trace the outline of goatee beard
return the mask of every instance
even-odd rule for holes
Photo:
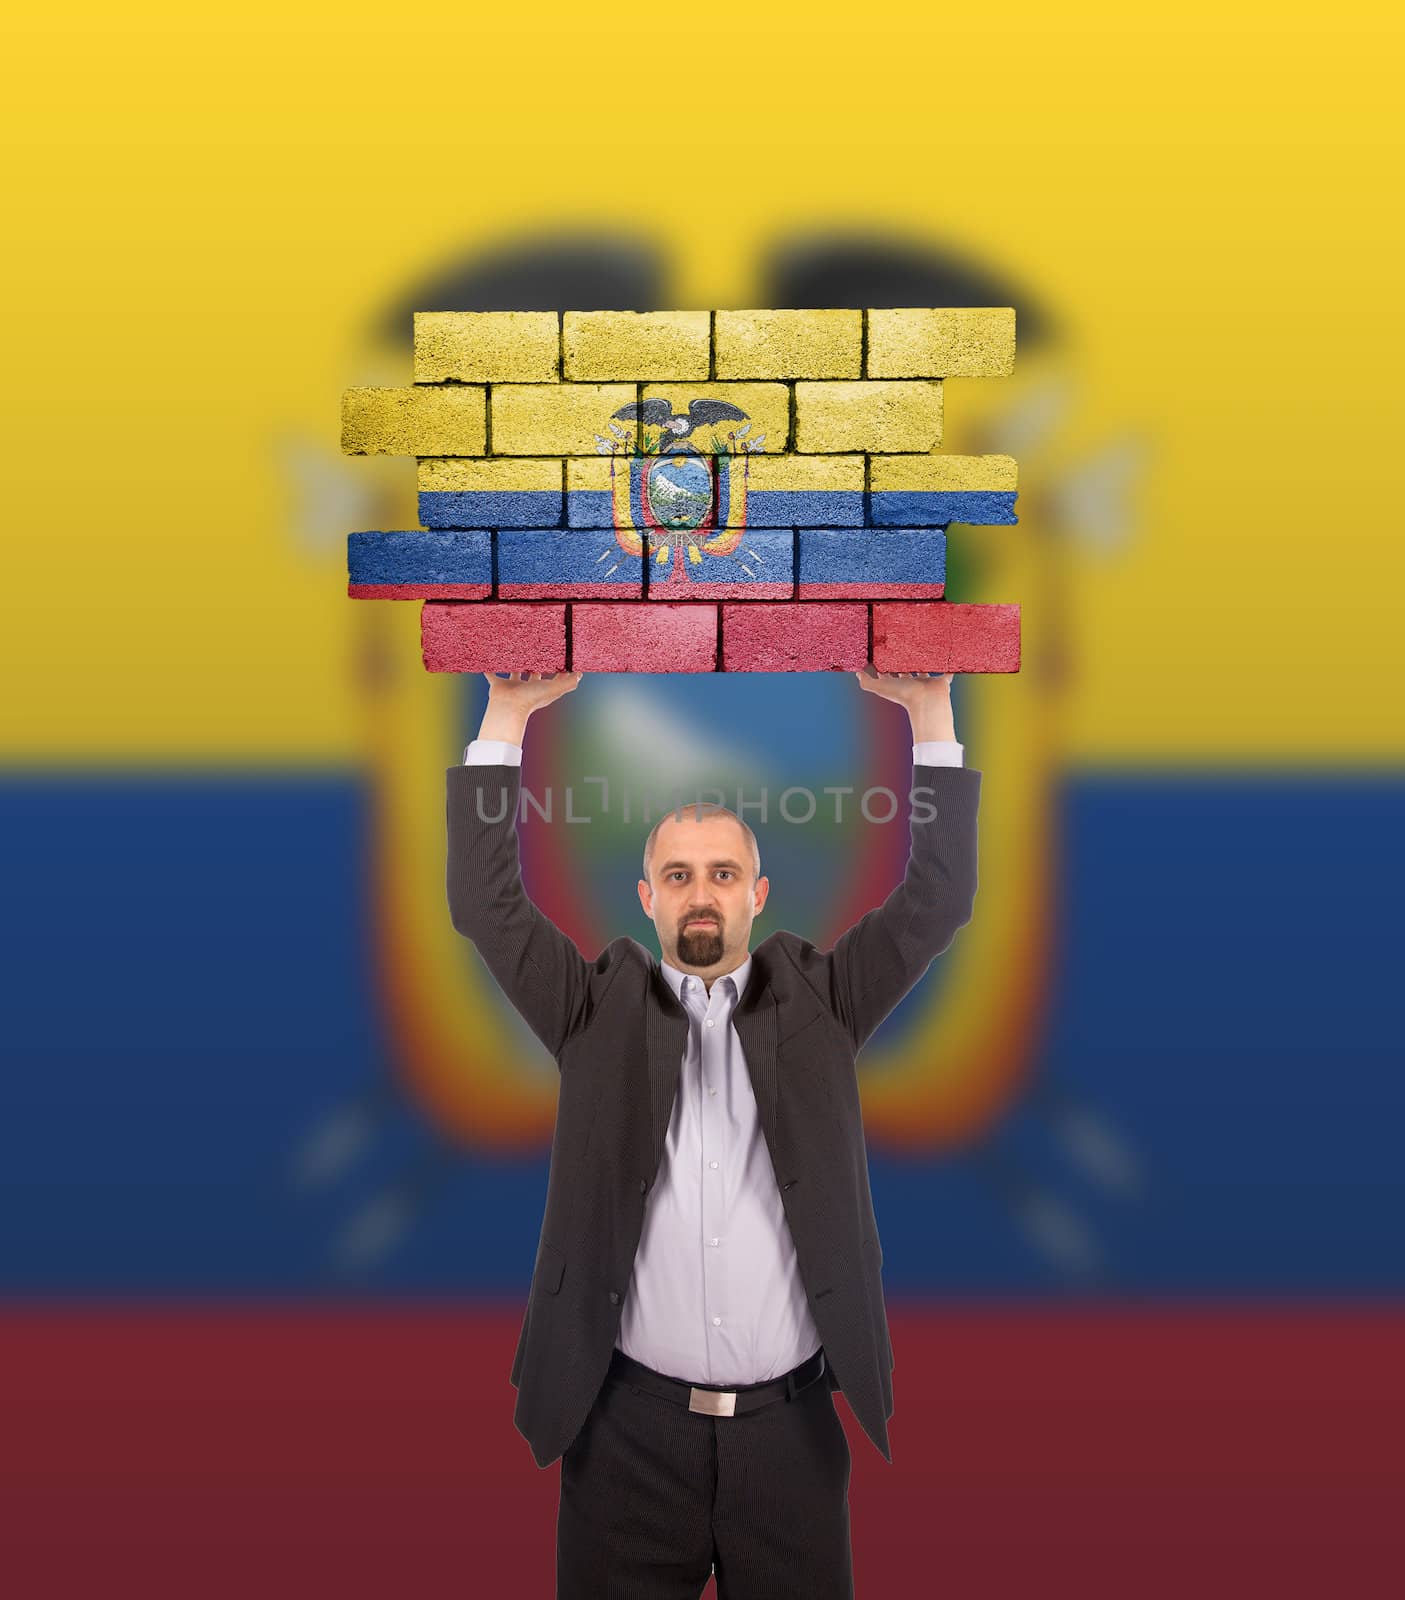
[[[704,967],[713,965],[720,959],[723,952],[723,942],[720,928],[715,926],[686,928],[679,935],[678,948],[680,959],[690,965]]]

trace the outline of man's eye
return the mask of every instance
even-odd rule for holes
[[[721,869],[721,875],[730,876],[731,874],[729,869]]]

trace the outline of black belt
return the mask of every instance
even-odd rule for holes
[[[820,1378],[826,1367],[823,1347],[782,1377],[755,1384],[725,1388],[715,1385],[696,1385],[659,1373],[630,1357],[617,1347],[613,1352],[607,1376],[670,1400],[692,1411],[719,1417],[746,1414],[782,1398],[793,1398]]]

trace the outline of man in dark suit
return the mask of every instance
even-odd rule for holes
[[[541,1467],[562,1457],[557,1537],[557,1600],[692,1600],[716,1570],[719,1600],[822,1600],[853,1595],[848,1516],[849,1448],[831,1393],[841,1387],[858,1421],[887,1460],[893,1372],[855,1066],[855,1054],[973,914],[980,772],[964,768],[950,706],[950,675],[878,674],[871,665],[856,675],[862,689],[905,706],[914,729],[910,856],[902,882],[825,951],[782,929],[749,950],[750,929],[769,892],[753,832],[725,807],[686,805],[660,819],[646,846],[639,900],[656,928],[663,960],[623,935],[589,961],[524,892],[516,837],[522,743],[530,714],[578,686],[581,673],[493,675],[480,735],[446,776],[450,915],[560,1068],[560,1087],[543,1226],[511,1379],[518,1392],[514,1419]]]

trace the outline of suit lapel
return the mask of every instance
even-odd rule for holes
[[[670,989],[655,960],[646,1005],[646,1032],[651,1114],[650,1174],[656,1171],[661,1158],[669,1120],[677,1090],[682,1058],[687,1046],[689,1023],[686,1010]]]
[[[778,1084],[777,1008],[769,982],[764,980],[756,987],[760,975],[753,972],[753,979],[733,1013],[733,1021],[741,1041],[768,1150],[775,1151]]]

